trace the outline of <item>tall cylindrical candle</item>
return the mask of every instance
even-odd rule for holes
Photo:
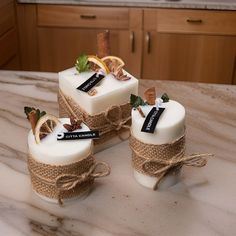
[[[141,131],[145,118],[141,116],[137,109],[132,109],[132,120],[131,133],[133,137],[140,141],[144,143],[158,145],[170,143],[176,140],[181,137],[184,133],[185,129],[185,108],[179,103],[173,100],[168,100],[170,101],[162,104],[165,109],[160,117],[158,122],[155,128],[154,133],[147,133]],[[134,176],[137,181],[144,186],[149,188],[153,188],[157,182],[157,178],[141,173],[134,169]],[[168,175],[160,184],[160,188],[164,188],[173,184],[176,183],[176,176],[172,176]],[[146,117],[150,111],[154,106],[147,105],[143,106],[140,106]]]

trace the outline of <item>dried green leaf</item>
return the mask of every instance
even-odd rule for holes
[[[24,107],[24,111],[27,117],[27,120],[29,118],[29,114],[33,111],[37,112],[36,113],[36,116],[37,120],[38,120],[47,113],[44,111],[40,112],[40,110],[38,109],[33,108],[35,107],[26,107],[28,106]]]
[[[89,66],[88,59],[87,55],[82,55],[76,60],[76,64],[75,65],[76,69],[79,73],[83,72],[88,71],[90,70]]]
[[[137,108],[139,106],[143,106],[147,104],[148,103],[145,103],[143,99],[139,96],[137,96],[133,94],[131,94],[130,99],[130,103],[133,108]]]
[[[24,108],[24,112],[26,115],[28,120],[29,114],[30,112],[36,109],[32,107],[29,107],[25,106]]]
[[[47,114],[45,113],[47,112],[43,111],[41,112],[40,113],[40,118],[45,115]]]
[[[161,96],[161,100],[162,99],[164,103],[169,102],[169,95],[168,97],[167,93],[165,93]]]

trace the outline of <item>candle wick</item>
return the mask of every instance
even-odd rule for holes
[[[161,98],[157,98],[155,102],[156,104],[155,105],[157,110],[159,110],[159,108],[163,107],[162,104],[163,104],[163,100]]]

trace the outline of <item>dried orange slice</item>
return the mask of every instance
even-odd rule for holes
[[[108,56],[104,57],[101,59],[107,66],[111,72],[119,71],[123,66],[124,68],[125,63],[124,62],[121,58],[114,56]]]
[[[95,65],[92,65],[99,69],[100,68],[107,74],[111,73],[110,72],[109,68],[107,66],[101,59],[96,56],[92,55],[88,55],[88,62],[89,62]]]
[[[35,128],[35,139],[37,144],[39,144],[41,140],[49,134],[52,133],[57,124],[60,122],[57,117],[56,117],[52,115],[47,114],[43,116],[38,120],[38,121]]]

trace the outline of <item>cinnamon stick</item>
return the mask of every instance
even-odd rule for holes
[[[152,88],[147,88],[149,89],[145,90],[144,95],[148,104],[151,105],[155,105],[156,95],[155,87],[150,87]]]
[[[145,115],[142,110],[140,106],[138,107],[137,108],[137,109],[140,114],[144,119],[145,117]]]
[[[109,31],[107,30],[103,32],[97,34],[97,49],[98,57],[100,58],[110,55],[110,48],[109,35]]]
[[[32,110],[28,115],[29,122],[30,122],[33,133],[34,135],[35,133],[35,129],[38,119],[36,112],[36,110]]]

